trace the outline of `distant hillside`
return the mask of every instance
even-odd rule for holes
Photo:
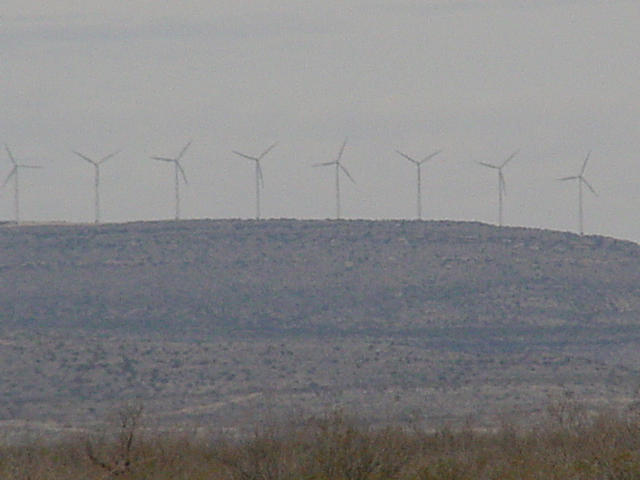
[[[240,331],[357,332],[381,333],[414,331],[433,326],[624,324],[640,320],[640,245],[608,238],[521,228],[499,228],[477,223],[394,221],[317,221],[273,220],[267,221],[207,220],[175,222],[151,222],[94,226],[1,226],[0,233],[0,318],[4,324],[52,327],[125,328],[139,330],[173,329],[218,332]]]
[[[506,417],[533,421],[555,395],[568,390],[590,407],[624,407],[638,401],[640,370],[640,246],[607,238],[519,228],[500,228],[476,223],[389,221],[208,221],[154,222],[93,226],[0,226],[0,407],[0,435],[28,431],[28,425],[45,434],[104,418],[105,412],[128,400],[142,401],[155,426],[193,421],[194,428],[237,428],[253,416],[268,412],[290,416],[291,411],[320,412],[337,406],[376,422],[421,422],[435,424],[473,417],[484,425],[496,425]]]

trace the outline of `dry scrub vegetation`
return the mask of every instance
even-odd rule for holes
[[[536,479],[640,479],[640,419],[634,415],[609,412],[591,416],[568,396],[552,403],[538,425],[524,429],[508,423],[493,431],[478,431],[470,424],[459,429],[443,428],[431,432],[398,428],[372,429],[339,412],[318,417],[271,423],[256,430],[250,437],[239,439],[221,437],[205,439],[183,434],[166,435],[152,434],[141,427],[141,408],[128,406],[115,417],[112,429],[87,437],[51,444],[36,442],[0,448],[0,478],[7,479],[163,479],[278,480],[282,479],[343,480]]]

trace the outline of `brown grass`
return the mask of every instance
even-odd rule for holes
[[[241,440],[226,438],[197,439],[188,435],[144,435],[138,425],[139,411],[133,409],[122,411],[111,433],[105,432],[90,439],[84,438],[49,444],[34,442],[18,446],[0,446],[0,478],[8,480],[106,479],[273,480],[423,480],[542,479],[619,480],[640,478],[640,418],[609,411],[590,417],[571,399],[564,398],[551,404],[546,415],[536,427],[523,429],[508,424],[492,432],[481,432],[469,427],[454,429],[443,428],[433,432],[398,428],[372,429],[339,412],[289,423],[281,422],[262,427],[249,437]]]

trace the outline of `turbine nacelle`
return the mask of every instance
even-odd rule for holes
[[[259,155],[257,157],[248,155],[238,151],[234,150],[231,152],[248,160],[256,162],[256,173],[258,181],[261,187],[264,188],[264,179],[263,172],[261,167],[260,162],[271,150],[277,146],[277,142],[275,142]]]
[[[560,181],[577,181],[578,185],[578,206],[579,228],[580,235],[583,235],[584,231],[583,226],[584,222],[582,185],[585,185],[594,195],[599,196],[588,180],[584,177],[584,173],[591,154],[591,150],[586,156],[578,175],[567,176],[557,179]]]
[[[189,184],[187,179],[186,174],[180,162],[180,161],[192,143],[191,139],[182,149],[179,154],[175,158],[155,156],[149,157],[152,159],[169,163],[174,163],[175,167],[180,173],[185,183],[185,184]],[[101,161],[104,161],[111,157],[106,157]],[[112,156],[116,154],[110,155]]]
[[[428,155],[424,158],[423,159],[418,161],[406,154],[398,150],[396,150],[396,154],[397,153],[406,159],[414,164],[419,167],[426,162],[430,160],[439,154],[442,153],[442,150],[438,150]]]
[[[335,161],[328,162],[324,162],[313,164],[312,167],[335,166],[336,205],[336,219],[340,219],[341,214],[340,191],[340,172],[342,171],[353,184],[357,183],[345,166],[341,164],[341,160],[348,140],[349,139],[345,137]]]
[[[9,147],[5,143],[5,149],[8,155],[10,161],[13,166],[2,184],[2,188],[4,188],[12,178],[14,182],[14,199],[15,219],[16,223],[20,223],[19,206],[19,188],[18,175],[20,169],[39,169],[43,168],[42,166],[25,164],[18,163],[14,157]]]
[[[441,153],[441,150],[438,150],[428,155],[421,160],[417,160],[399,150],[395,150],[398,154],[415,165],[416,167],[417,176],[416,180],[417,186],[417,196],[416,200],[417,206],[417,218],[422,220],[422,211],[421,188],[421,169],[422,165],[436,156]]]
[[[519,153],[519,150],[516,150],[500,164],[498,165],[493,164],[485,162],[476,162],[480,165],[498,171],[498,195],[499,211],[498,215],[499,221],[499,225],[502,226],[503,214],[503,195],[506,195],[506,183],[505,178],[503,172],[504,167]]]
[[[13,167],[3,185],[6,184],[9,178],[17,173],[18,169],[22,168],[37,169],[41,169],[44,167],[37,165],[21,164],[16,161],[9,147],[5,143],[5,149],[9,157],[10,161],[13,165]]]
[[[90,164],[93,165],[95,172],[94,186],[95,190],[95,203],[94,207],[95,223],[99,223],[100,219],[100,197],[99,193],[100,173],[100,166],[107,161],[118,154],[121,150],[120,149],[107,155],[98,160],[93,159],[84,154],[74,150],[72,150],[73,153]]]
[[[38,165],[22,164],[18,163],[15,159],[11,151],[7,145],[5,145],[5,149],[13,166],[9,173],[3,182],[2,187],[6,186],[6,185],[10,180],[13,177],[17,174],[19,169],[23,168],[30,169],[42,169],[43,167]]]
[[[72,152],[79,157],[91,164],[97,167],[104,163],[121,152],[121,150],[118,150],[98,160],[97,161],[77,151],[73,150]]]
[[[336,160],[329,162],[325,162],[317,163],[312,165],[313,167],[336,166],[340,170],[355,184],[356,182],[353,177],[344,165],[342,165],[341,161],[348,139],[345,139],[341,147],[337,156]]]
[[[260,162],[267,154],[277,146],[277,141],[271,145],[258,156],[254,156],[248,155],[238,151],[234,150],[231,152],[237,155],[248,160],[255,162],[256,188],[256,219],[260,219],[260,188],[264,188],[264,178],[263,173]]]
[[[175,216],[176,221],[180,218],[179,176],[181,175],[185,184],[189,184],[186,175],[180,161],[193,141],[191,139],[182,149],[177,156],[172,158],[170,157],[152,156],[150,158],[155,160],[174,164],[175,172],[175,205],[176,207]]]
[[[577,175],[562,177],[557,180],[562,181],[576,180],[581,183],[587,186],[587,187],[594,195],[598,196],[598,194],[588,180],[584,177],[584,173],[586,169],[587,164],[591,154],[591,152],[589,152],[586,157],[584,161],[581,169],[579,174]]]

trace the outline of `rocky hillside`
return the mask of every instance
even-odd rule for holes
[[[0,235],[0,317],[5,324],[63,328],[115,328],[212,332],[356,332],[381,333],[414,331],[433,326],[624,324],[640,320],[640,247],[636,244],[600,237],[579,237],[574,234],[517,228],[500,228],[474,223],[390,221],[307,221],[285,220],[261,221],[217,220],[90,226],[1,226]]]
[[[0,408],[0,432],[50,432],[95,421],[125,401],[140,400],[155,425],[190,422],[197,427],[235,428],[257,413],[319,412],[338,406],[377,422],[447,422],[472,417],[485,425],[495,425],[508,416],[534,420],[553,396],[568,390],[591,407],[628,406],[637,400],[640,366],[640,246],[608,238],[517,228],[500,228],[476,223],[384,221],[208,221],[154,222],[93,226],[68,225],[0,226]]]

